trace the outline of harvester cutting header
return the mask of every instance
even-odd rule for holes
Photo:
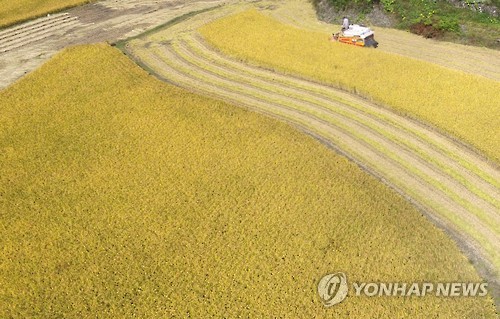
[[[335,33],[333,35],[332,40],[348,44],[365,47],[373,47],[377,49],[378,43],[374,38],[374,32],[370,28],[363,26],[355,24],[349,24],[349,20],[344,16],[341,32]]]

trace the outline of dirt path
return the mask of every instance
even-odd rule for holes
[[[497,253],[500,249],[500,173],[496,167],[453,140],[421,124],[398,115],[358,97],[327,86],[241,63],[219,53],[204,43],[194,30],[202,24],[220,15],[228,14],[231,10],[221,9],[216,12],[201,15],[150,36],[132,41],[127,47],[128,52],[165,80],[190,90],[232,102],[284,120],[315,136],[352,160],[414,203],[434,222],[449,233],[469,257],[483,276],[489,279],[491,288],[498,287],[498,271],[500,263]],[[495,294],[498,301],[498,290]]]

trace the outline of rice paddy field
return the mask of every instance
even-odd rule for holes
[[[489,297],[445,299],[431,296],[417,300],[400,298],[354,298],[333,309],[325,309],[316,295],[316,286],[319,279],[333,268],[349,270],[350,280],[407,280],[480,281],[473,268],[457,249],[454,243],[402,198],[351,163],[315,140],[281,123],[258,114],[189,93],[151,78],[115,49],[102,44],[68,49],[14,86],[0,92],[1,212],[0,316],[25,318],[82,317],[95,316],[118,317],[254,316],[331,317],[350,315],[359,318],[384,317],[428,317],[438,309],[440,318],[469,318],[472,314],[494,318],[494,307]]]
[[[479,48],[430,44],[395,30],[381,30],[380,50],[361,49],[327,41],[330,27],[316,21],[310,2],[294,1],[234,1],[179,16],[154,29],[112,46],[102,43],[69,47],[17,82],[0,91],[0,318],[216,318],[498,318],[500,251],[500,191],[499,150],[500,86],[496,54]],[[343,302],[327,309],[317,291],[323,275],[344,271],[350,283],[489,283],[487,296],[447,297],[356,296],[352,288]],[[124,0],[120,3],[106,2],[119,18],[118,7],[141,11],[140,0]],[[5,2],[17,6],[19,15],[36,13],[29,2]],[[460,61],[459,52],[478,58],[476,68]],[[400,37],[407,40],[400,48],[388,40]],[[449,59],[433,51],[447,52]]]
[[[15,0],[0,0],[0,28],[34,18],[57,11],[63,10],[63,9],[91,2],[91,0],[21,0],[23,1]]]

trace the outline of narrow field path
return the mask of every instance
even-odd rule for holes
[[[315,136],[354,161],[417,205],[430,219],[449,232],[485,276],[498,284],[497,270],[500,265],[498,254],[500,250],[500,173],[495,166],[455,141],[418,122],[403,117],[359,97],[328,86],[246,64],[223,55],[208,45],[194,32],[187,32],[162,42],[156,37],[134,40],[127,47],[128,52],[164,80],[193,91],[235,103],[284,120]]]

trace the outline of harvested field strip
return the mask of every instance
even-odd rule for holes
[[[17,39],[11,42],[7,42],[4,46],[0,47],[0,52],[6,52],[29,44],[38,41],[43,40],[43,39],[57,35],[57,32],[65,32],[69,28],[79,24],[79,22],[75,19],[72,20],[60,25],[54,26],[49,29],[45,29],[22,38]]]
[[[5,39],[18,37],[34,31],[45,27],[49,25],[57,24],[63,22],[68,19],[73,18],[67,13],[62,13],[35,20],[0,32],[0,41],[5,41]]]
[[[289,77],[285,86],[278,80],[280,76],[272,72],[261,70],[221,57],[215,52],[203,53],[207,48],[195,37],[187,37],[182,39],[171,41],[169,45],[147,44],[138,40],[131,44],[135,54],[152,69],[168,80],[184,87],[195,88],[205,93],[231,100],[283,118],[331,141],[340,149],[398,189],[454,225],[455,229],[463,231],[480,243],[491,261],[498,265],[495,251],[500,249],[497,230],[499,226],[498,205],[498,189],[479,177],[486,173],[475,174],[444,154],[432,161],[424,160],[434,155],[433,147],[419,149],[418,145],[427,141],[405,133],[401,129],[408,121],[399,117],[399,126],[392,126],[373,112],[365,116],[360,116],[368,101],[358,104],[359,98],[349,98],[349,94],[341,97],[350,103],[343,103],[337,99],[329,102],[329,95],[335,95],[335,91],[329,87]],[[489,166],[475,159],[474,163],[479,167]],[[421,134],[426,128],[413,123]],[[294,81],[302,82],[300,86],[292,85]],[[307,91],[308,86],[314,88],[314,92]],[[496,174],[494,168],[489,168],[492,173]],[[469,183],[462,182],[470,177]],[[445,138],[448,144],[454,144]],[[377,106],[371,105],[375,111]],[[424,152],[431,149],[430,154]]]
[[[376,28],[376,30],[378,40],[384,43],[392,43],[398,45],[383,45],[382,50],[392,53],[408,56],[442,65],[448,68],[452,68],[473,74],[477,74],[500,82],[500,52],[496,50],[478,47],[462,46],[456,44],[446,43],[415,37],[403,31],[390,29]]]

